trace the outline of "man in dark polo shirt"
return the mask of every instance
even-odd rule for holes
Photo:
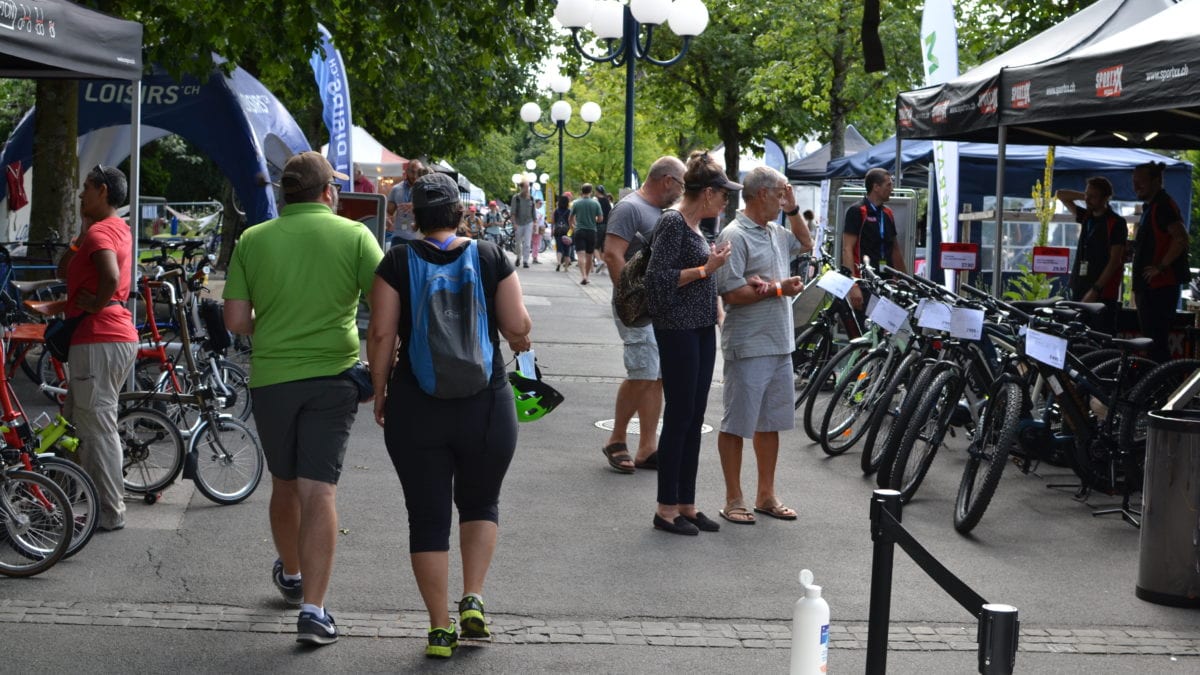
[[[1121,280],[1128,234],[1126,221],[1112,210],[1109,203],[1113,190],[1110,181],[1102,176],[1087,179],[1085,192],[1060,188],[1055,196],[1074,216],[1081,226],[1075,259],[1070,279],[1071,299],[1084,302],[1102,302],[1107,308],[1092,325],[1098,330],[1115,334]],[[1083,208],[1076,204],[1080,200],[1084,201]]]
[[[898,235],[894,215],[884,204],[890,199],[893,189],[893,179],[887,171],[881,168],[875,168],[868,171],[864,180],[867,193],[863,201],[847,210],[843,226],[841,260],[844,267],[849,268],[854,276],[858,276],[858,267],[865,256],[877,270],[884,262],[901,271],[907,271],[901,248],[897,241]],[[847,298],[855,309],[863,309],[863,298],[861,290],[855,284]]]
[[[1135,237],[1132,277],[1132,288],[1142,334],[1153,339],[1155,343],[1150,354],[1151,358],[1161,363],[1170,359],[1168,336],[1180,298],[1181,286],[1190,280],[1188,257],[1188,238],[1178,206],[1163,188],[1163,170],[1166,164],[1159,162],[1150,162],[1139,165],[1134,169],[1132,179],[1134,191],[1143,202],[1141,219]]]

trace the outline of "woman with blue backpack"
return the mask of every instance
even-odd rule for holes
[[[444,174],[436,173],[419,178],[412,189],[415,223],[425,239],[400,244],[390,249],[377,269],[372,291],[368,349],[377,423],[384,428],[385,443],[400,480],[408,513],[411,566],[430,618],[426,656],[449,659],[461,638],[490,639],[482,596],[484,582],[497,541],[499,491],[517,443],[517,417],[512,390],[507,379],[498,339],[503,336],[514,353],[529,350],[532,324],[513,265],[496,244],[455,236],[462,210],[457,183]],[[457,629],[447,610],[452,504],[458,507],[463,574],[463,589]],[[483,423],[463,425],[464,418]]]

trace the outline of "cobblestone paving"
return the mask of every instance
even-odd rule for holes
[[[636,619],[599,621],[549,620],[493,613],[490,618],[494,642],[504,644],[568,643],[759,649],[790,649],[790,623],[763,623],[753,619],[704,619],[690,620]],[[183,604],[56,602],[5,600],[0,601],[0,623],[30,623],[278,633],[294,632],[296,611],[216,605]],[[1019,651],[1118,655],[1123,654],[1200,656],[1200,633],[1120,627],[1085,628],[1022,626]],[[893,623],[889,631],[889,650],[975,651],[975,625]],[[423,613],[334,613],[341,633],[348,637],[424,639],[428,621]],[[830,627],[831,649],[866,649],[867,623],[849,623]]]

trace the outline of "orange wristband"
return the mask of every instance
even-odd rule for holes
[[[780,282],[775,282],[776,290],[777,288],[777,294],[776,292],[777,297],[782,297],[783,294],[782,289]]]
[[[705,279],[708,275],[706,269],[702,266],[698,266],[696,269],[699,271],[701,279]]]

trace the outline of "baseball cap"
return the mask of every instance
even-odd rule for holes
[[[446,174],[436,172],[419,177],[413,185],[412,194],[413,208],[424,208],[440,206],[460,202],[460,195],[457,183]]]
[[[326,158],[318,152],[312,151],[305,151],[292,156],[286,163],[280,181],[280,185],[285,195],[301,192],[330,183],[333,179],[348,180],[349,176],[343,173],[335,171]]]
[[[689,190],[701,190],[708,187],[719,188],[736,191],[743,189],[744,185],[731,181],[723,172],[710,180],[699,183],[688,183],[685,187]]]

